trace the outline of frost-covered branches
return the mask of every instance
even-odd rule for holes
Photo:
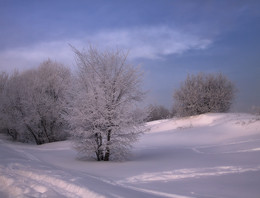
[[[220,74],[207,74],[201,73],[197,75],[188,75],[187,79],[183,83],[179,89],[175,91],[174,96],[174,108],[177,112],[178,115],[183,116],[197,115],[209,112],[226,112],[230,109],[234,95],[235,89],[233,83],[228,80],[224,75]]]
[[[66,135],[63,130],[66,124],[61,115],[62,111],[64,111],[65,93],[69,86],[70,80],[70,70],[59,64],[49,60],[44,62],[36,69],[31,69],[21,73],[16,72],[8,78],[1,95],[1,100],[0,119],[2,122],[2,127],[6,129],[13,139],[21,141],[33,141],[40,144],[64,139]]]
[[[111,159],[121,159],[126,157],[132,145],[143,131],[142,122],[146,116],[142,111],[137,108],[136,104],[143,99],[144,94],[140,88],[141,74],[138,69],[127,63],[126,58],[128,56],[120,51],[107,51],[101,52],[96,49],[90,47],[87,51],[80,51],[73,49],[76,55],[78,68],[78,76],[76,86],[73,90],[78,90],[71,94],[74,99],[69,109],[69,116],[66,117],[70,123],[75,142],[75,146],[79,152],[88,157],[96,157],[97,160],[102,160],[107,161]]]

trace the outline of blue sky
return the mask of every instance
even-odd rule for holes
[[[171,107],[173,90],[179,88],[180,82],[184,80],[189,73],[208,72],[222,72],[236,84],[238,91],[233,111],[248,111],[253,106],[260,106],[260,1],[246,0],[189,0],[176,1],[172,0],[99,0],[92,1],[74,0],[22,0],[0,0],[0,71],[13,71],[15,67],[21,70],[35,67],[48,58],[61,62],[70,67],[75,67],[73,52],[68,44],[72,45],[79,49],[87,47],[90,43],[100,48],[122,48],[130,51],[129,60],[135,64],[140,64],[144,71],[144,88],[149,91],[147,97],[147,103],[154,103],[161,104],[167,107]]]

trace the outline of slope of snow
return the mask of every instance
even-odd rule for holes
[[[146,123],[150,130],[142,136],[139,142],[135,144],[132,154],[126,162],[102,162],[78,160],[76,152],[72,149],[70,141],[52,143],[39,146],[14,143],[0,138],[0,197],[111,197],[172,197],[179,198],[192,197],[207,198],[218,197],[230,197],[239,198],[245,197],[258,198],[260,193],[260,118],[247,114],[205,114],[205,115],[156,121]]]

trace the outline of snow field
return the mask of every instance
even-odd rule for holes
[[[108,162],[84,161],[78,160],[76,153],[71,147],[72,142],[68,141],[46,144],[40,146],[9,142],[5,140],[0,140],[0,197],[109,197],[113,198],[124,197],[143,197],[206,198],[229,197],[240,198],[245,197],[258,198],[260,193],[260,121],[259,117],[247,114],[207,114],[193,117],[155,121],[146,124],[151,129],[142,136],[139,142],[135,144],[132,154],[126,162]]]

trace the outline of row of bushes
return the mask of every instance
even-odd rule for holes
[[[0,74],[0,92],[1,96],[0,107],[0,119],[1,125],[13,139],[26,142],[30,141],[34,141],[38,144],[65,139],[69,135],[64,132],[67,125],[62,116],[65,110],[63,105],[67,103],[65,95],[70,86],[71,79],[71,74],[69,69],[55,62],[48,60],[40,65],[37,69],[32,69],[22,73],[14,72],[10,77],[5,73]],[[230,108],[234,98],[235,88],[233,84],[223,74],[208,74],[200,73],[197,75],[189,75],[185,81],[181,84],[180,88],[175,91],[173,96],[174,100],[174,106],[172,112],[160,105],[149,105],[149,115],[147,119],[149,121],[164,119],[176,116],[188,116],[201,114],[209,112],[227,112]]]
[[[48,60],[40,65],[37,69],[32,69],[22,73],[16,72],[9,76],[5,73],[0,74],[0,92],[1,96],[0,111],[0,119],[1,125],[14,140],[25,141],[32,141],[32,139],[39,144],[46,142],[50,142],[64,139],[67,135],[64,129],[67,125],[60,112],[65,111],[63,106],[66,102],[65,98],[65,94],[70,86],[71,76],[70,70],[60,64]],[[174,105],[172,111],[170,111],[161,105],[149,105],[149,115],[147,119],[149,121],[164,119],[176,116],[188,116],[201,114],[209,112],[227,112],[230,108],[234,98],[235,88],[233,84],[223,74],[207,74],[201,73],[197,75],[189,75],[185,81],[181,84],[180,88],[175,91],[173,96],[174,100]],[[26,123],[25,125],[20,123]]]

